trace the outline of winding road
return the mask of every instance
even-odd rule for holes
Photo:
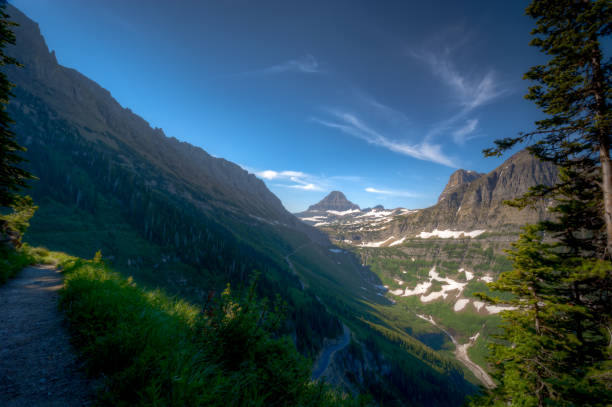
[[[344,349],[345,347],[349,345],[351,338],[351,331],[347,326],[343,324],[344,332],[338,343],[333,343],[327,346],[321,351],[320,355],[315,362],[313,366],[312,379],[314,380],[318,380],[329,366],[333,357],[337,351]]]
[[[313,365],[312,380],[318,380],[329,366],[333,357],[336,352],[345,348],[350,343],[351,335],[351,331],[347,326],[343,324],[343,334],[340,338],[335,340],[330,344],[323,348]],[[293,251],[285,256],[285,260],[291,270],[299,279],[303,291],[305,286],[293,264],[290,259],[291,256],[310,243],[306,243],[298,247]],[[322,303],[327,308],[318,297],[316,297],[318,301]]]

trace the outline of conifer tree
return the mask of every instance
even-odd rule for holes
[[[26,181],[33,178],[30,173],[19,166],[24,160],[19,154],[26,150],[16,142],[14,133],[10,127],[13,122],[6,111],[13,84],[8,79],[6,74],[0,71],[0,207],[7,207],[14,203],[16,198],[16,192],[27,186]],[[9,20],[9,16],[5,12],[6,4],[4,0],[0,0],[0,67],[4,67],[9,65],[20,66],[16,60],[5,53],[5,47],[10,44],[15,45],[15,37],[10,28],[16,24]]]
[[[526,97],[536,103],[548,117],[536,122],[536,131],[496,141],[496,147],[485,151],[485,155],[498,155],[522,142],[530,142],[529,151],[539,159],[555,163],[559,169],[559,180],[554,186],[540,186],[508,203],[522,209],[541,199],[550,199],[551,220],[528,226],[509,252],[514,270],[503,274],[491,288],[513,294],[513,310],[503,313],[502,332],[492,346],[491,361],[499,384],[497,388],[472,401],[472,405],[527,406],[606,406],[612,404],[612,330],[612,264],[609,260],[612,253],[612,166],[610,156],[612,112],[610,107],[612,62],[603,56],[601,40],[612,33],[612,6],[608,0],[533,0],[525,12],[536,20],[532,43],[552,58],[545,64],[532,67],[524,78],[535,82]],[[480,294],[486,300],[498,304],[501,300]]]

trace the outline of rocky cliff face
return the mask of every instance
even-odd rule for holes
[[[398,227],[405,230],[420,231],[433,228],[466,230],[473,229],[496,229],[515,228],[526,223],[533,223],[548,216],[545,202],[533,209],[519,210],[505,205],[504,201],[516,198],[528,191],[530,187],[540,184],[551,185],[556,182],[557,172],[552,164],[541,162],[524,150],[510,157],[506,162],[487,174],[468,173],[462,170],[455,172],[441,195],[436,205],[422,210],[399,223]]]
[[[349,201],[343,193],[339,191],[333,191],[326,196],[326,197],[316,204],[312,205],[308,208],[308,211],[324,211],[331,210],[340,212],[350,210],[359,210],[359,206]]]
[[[446,199],[452,199],[465,190],[468,184],[483,175],[474,171],[460,169],[452,173],[447,184],[445,188],[440,195],[438,199],[438,202],[442,201]]]

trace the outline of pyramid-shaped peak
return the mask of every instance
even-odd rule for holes
[[[340,191],[331,191],[328,195],[315,205],[311,205],[308,209],[310,211],[328,211],[326,210],[342,211],[360,209],[359,206],[349,201],[344,194]]]

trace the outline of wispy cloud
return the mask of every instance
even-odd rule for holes
[[[290,188],[308,191],[328,191],[339,188],[347,183],[361,184],[367,180],[361,176],[343,175],[336,175],[332,176],[320,175],[315,175],[299,171],[295,171],[287,170],[283,171],[267,170],[257,170],[249,166],[241,165],[242,168],[264,180],[274,182],[272,185],[285,188]]]
[[[238,76],[250,76],[271,75],[291,72],[295,73],[310,74],[317,74],[324,73],[317,59],[312,55],[308,54],[303,56],[264,68],[238,74]]]
[[[467,112],[486,104],[503,95],[508,92],[495,77],[494,71],[490,70],[480,75],[476,75],[469,77],[465,74],[460,72],[455,66],[448,51],[440,53],[408,51],[411,56],[429,65],[433,73],[454,90],[456,98],[460,106]]]
[[[379,189],[371,187],[363,189],[367,192],[380,195],[384,195],[400,197],[406,197],[413,198],[420,197],[420,195],[411,191],[396,190],[388,189]]]
[[[371,144],[385,148],[391,151],[418,159],[437,163],[451,167],[457,167],[452,159],[448,157],[443,153],[440,145],[430,144],[424,141],[416,144],[410,144],[389,139],[380,132],[369,126],[355,115],[350,113],[333,110],[328,110],[335,120],[328,120],[317,118],[311,118],[312,121],[330,128],[334,128],[347,134],[363,140]]]
[[[470,119],[461,127],[456,130],[452,133],[453,139],[457,144],[464,144],[467,140],[471,138],[470,135],[474,133],[478,125],[479,121],[478,119]]]
[[[326,189],[320,181],[314,176],[298,171],[284,171],[265,170],[254,173],[261,178],[271,181],[275,181],[284,182],[284,183],[275,183],[276,186],[312,191],[322,191]]]
[[[262,178],[270,180],[278,179],[282,179],[301,178],[306,176],[306,174],[302,172],[294,171],[282,171],[278,172],[273,170],[263,170],[265,171],[256,172],[256,175]]]

